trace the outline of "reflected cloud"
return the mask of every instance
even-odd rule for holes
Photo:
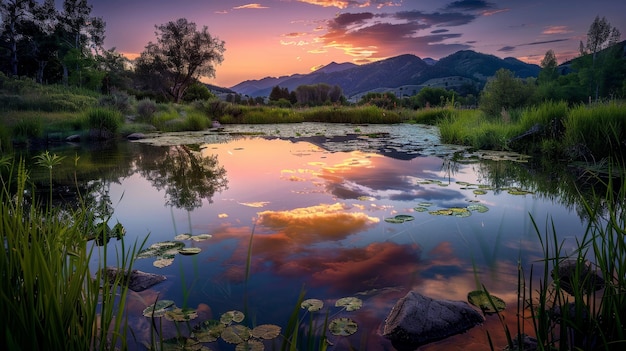
[[[265,206],[271,202],[265,201],[260,201],[258,202],[246,202],[244,203],[240,202],[238,203],[244,206],[256,208],[260,208]]]
[[[349,206],[340,203],[336,203],[331,205],[321,205],[284,211],[265,211],[257,213],[259,217],[258,224],[274,230],[279,230],[288,237],[300,243],[307,243],[309,244],[326,240],[338,240],[363,230],[372,225],[379,222],[378,218],[370,217],[363,213],[355,212],[348,212]]]

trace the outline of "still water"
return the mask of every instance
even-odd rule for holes
[[[507,301],[508,322],[514,323],[517,302],[518,264],[527,274],[534,263],[540,273],[542,254],[532,217],[542,233],[553,223],[566,251],[572,250],[575,236],[584,232],[584,223],[573,208],[556,195],[541,194],[531,182],[514,178],[525,166],[518,162],[468,157],[469,151],[439,144],[436,130],[414,125],[378,127],[367,136],[354,136],[355,127],[324,125],[321,132],[308,131],[300,124],[299,132],[280,130],[295,127],[265,126],[264,136],[242,135],[221,138],[209,133],[181,136],[175,141],[160,139],[124,144],[122,158],[126,168],[104,184],[113,211],[111,223],[121,222],[126,229],[126,245],[147,238],[145,245],[174,240],[178,234],[211,234],[209,240],[180,240],[187,246],[203,250],[195,256],[177,255],[160,269],[157,257],[137,259],[134,269],[165,275],[167,280],[147,290],[128,295],[128,319],[136,338],[130,345],[139,349],[150,337],[152,323],[141,312],[157,298],[175,301],[177,306],[197,309],[199,316],[190,326],[233,310],[245,312],[247,325],[274,324],[284,328],[302,290],[306,297],[324,300],[324,310],[312,315],[314,319],[348,317],[358,324],[358,332],[348,337],[330,335],[331,349],[394,350],[390,343],[380,336],[384,320],[397,300],[412,290],[436,299],[467,300],[467,293],[484,285],[493,294]],[[424,346],[422,350],[451,349],[488,349],[486,334],[488,329],[500,350],[506,343],[498,317],[490,316],[485,324],[448,340]],[[342,297],[359,297],[364,305],[356,311],[347,311],[334,305]],[[484,211],[470,210],[459,216],[437,210],[467,207],[479,203]],[[161,327],[166,338],[177,334],[174,323],[163,319]],[[207,344],[212,350],[234,350],[234,346],[219,341]],[[396,215],[409,215],[412,221],[391,221]],[[121,248],[120,242],[110,241],[109,252],[114,257],[113,247]],[[97,151],[103,162],[110,162],[106,151]],[[367,126],[360,126],[360,134],[368,133]],[[310,317],[300,310],[306,325]],[[266,341],[266,349],[271,349],[272,341]]]

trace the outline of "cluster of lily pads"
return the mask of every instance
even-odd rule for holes
[[[344,317],[339,317],[331,320],[328,325],[328,328],[331,334],[337,336],[348,336],[354,334],[358,330],[358,326],[356,322],[350,318]],[[362,300],[355,297],[346,297],[338,299],[335,303],[335,307],[340,307],[348,311],[354,311],[360,309],[362,306]],[[324,307],[324,302],[318,299],[306,299],[301,304],[301,308],[306,310],[309,312],[316,312],[320,310]]]
[[[136,258],[146,258],[155,257],[156,259],[153,264],[156,268],[162,268],[172,264],[176,255],[178,254],[185,255],[194,255],[200,253],[202,249],[195,247],[185,247],[185,243],[180,240],[202,241],[210,239],[212,236],[209,234],[192,235],[187,233],[176,235],[173,241],[166,241],[155,243],[143,250],[139,252]]]
[[[253,328],[240,324],[245,318],[244,313],[233,309],[222,314],[219,320],[209,320],[201,322],[194,326],[189,337],[179,336],[161,341],[161,350],[167,351],[190,350],[206,351],[211,350],[204,344],[214,342],[221,338],[225,342],[236,345],[236,350],[262,351],[266,348],[262,341],[274,339],[279,336],[282,330],[278,325],[267,324],[259,325]],[[176,322],[187,322],[198,317],[197,311],[190,309],[177,308],[173,300],[160,300],[144,309],[143,315],[149,318],[159,318],[164,317],[168,320]]]
[[[471,204],[465,207],[452,207],[434,210],[429,209],[434,205],[431,203],[425,202],[421,203],[413,209],[416,212],[427,212],[432,215],[463,217],[469,217],[473,212],[484,213],[490,209],[486,205],[473,201],[472,200]],[[385,218],[385,222],[398,224],[414,220],[414,216],[403,214]]]

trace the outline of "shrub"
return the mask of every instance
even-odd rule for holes
[[[150,122],[157,110],[157,106],[155,102],[149,99],[143,99],[137,103],[136,109],[140,120],[146,122]]]
[[[119,111],[113,110],[106,108],[99,107],[90,109],[87,113],[88,126],[95,134],[94,136],[98,138],[108,138],[115,134],[120,126],[123,122],[123,117]]]
[[[528,104],[533,95],[535,86],[529,82],[515,77],[513,72],[505,69],[501,69],[496,72],[495,77],[488,81],[482,92],[479,105],[481,110],[485,112],[488,117],[497,117],[503,109],[508,110],[522,107]]]
[[[132,97],[126,93],[122,91],[117,91],[107,95],[101,97],[98,102],[98,106],[105,107],[115,109],[123,113],[129,113],[132,109]]]
[[[191,112],[188,112],[187,116],[185,120],[186,130],[190,130],[199,131],[207,129],[209,122],[208,118],[203,115],[200,112],[195,111]]]
[[[183,101],[190,102],[198,100],[206,100],[210,99],[215,96],[209,91],[206,85],[200,82],[195,82],[190,85],[185,92],[183,96]]]

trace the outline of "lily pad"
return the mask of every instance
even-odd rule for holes
[[[235,350],[236,351],[261,351],[265,350],[264,344],[261,341],[253,339],[249,339],[251,340],[244,341],[236,345]]]
[[[450,216],[461,217],[467,217],[471,215],[471,212],[466,208],[462,208],[454,207],[452,208],[443,209],[431,211],[430,210],[429,214],[434,215]]]
[[[183,234],[179,234],[174,237],[175,240],[187,240],[191,238],[191,234],[187,233],[181,233]]]
[[[417,212],[427,212],[429,209],[426,207],[420,206],[418,206],[413,209]]]
[[[281,327],[276,325],[267,324],[263,324],[256,327],[252,329],[252,336],[259,339],[263,339],[268,340],[273,339],[279,336],[281,331]]]
[[[143,315],[147,317],[163,317],[165,314],[166,310],[175,304],[174,301],[170,300],[160,300],[153,304],[147,307],[143,310]]]
[[[211,234],[206,234],[200,234],[191,236],[190,239],[194,241],[202,241],[207,240],[213,237],[212,236]]]
[[[471,204],[467,206],[467,209],[470,211],[475,211],[480,213],[484,213],[490,210],[489,209],[487,206],[486,206],[482,204],[478,204],[474,203],[476,204]]]
[[[334,335],[339,336],[348,336],[353,334],[357,331],[358,327],[356,323],[352,319],[343,317],[344,318],[338,318],[334,319],[330,322],[328,327],[330,332]]]
[[[141,251],[137,254],[137,258],[162,257],[170,255],[175,255],[179,249],[184,247],[186,245],[182,242],[178,241],[166,241],[153,244],[147,248]]]
[[[220,322],[226,325],[228,325],[232,323],[233,322],[238,323],[244,320],[245,316],[244,313],[236,310],[232,310],[222,314],[220,318]]]
[[[384,219],[386,222],[391,223],[398,224],[414,220],[414,217],[410,215],[397,215],[394,217],[389,217]]]
[[[172,258],[162,258],[158,259],[153,262],[153,266],[159,268],[163,268],[169,266],[173,263],[174,259]]]
[[[336,301],[335,306],[338,307],[346,307],[347,312],[348,311],[352,311],[360,309],[362,306],[362,300],[358,298],[354,297],[346,297],[340,299]]]
[[[217,340],[221,335],[222,331],[225,329],[225,325],[216,320],[209,320],[201,323],[195,326],[191,334],[192,337],[201,342],[213,342]]]
[[[245,326],[237,324],[238,325],[231,325],[225,328],[221,335],[222,339],[228,343],[235,344],[239,344],[250,339],[251,333],[250,329]]]
[[[512,195],[522,195],[535,194],[531,191],[530,191],[518,188],[509,188],[507,192]]]
[[[489,294],[483,290],[476,290],[468,293],[468,302],[473,305],[480,308],[484,313],[495,313],[504,310],[506,306],[505,302],[500,298],[496,296]]]
[[[306,309],[310,312],[313,312],[318,311],[322,309],[324,304],[322,300],[316,299],[306,299],[308,300],[304,300],[301,304],[301,309]]]
[[[477,189],[472,192],[476,195],[483,195],[487,194],[487,191],[482,189]]]
[[[182,322],[192,320],[198,317],[197,311],[195,309],[183,308],[176,308],[165,312],[165,318],[171,321]]]
[[[178,252],[182,255],[194,255],[200,253],[202,250],[200,248],[194,247],[188,247],[186,248],[180,248]]]
[[[190,338],[179,336],[181,337],[174,337],[169,339],[163,340],[159,349],[165,351],[200,351],[211,350],[199,342]]]

